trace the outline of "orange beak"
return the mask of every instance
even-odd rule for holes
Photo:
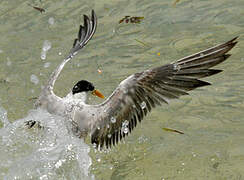
[[[97,96],[101,98],[105,98],[103,94],[97,90],[96,89],[92,91],[92,95],[93,95]]]

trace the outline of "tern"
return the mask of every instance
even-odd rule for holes
[[[46,109],[49,113],[64,116],[71,120],[74,126],[73,130],[76,135],[83,138],[90,134],[91,139],[91,143],[100,148],[109,148],[117,143],[131,132],[144,117],[156,106],[167,103],[172,99],[176,99],[184,95],[188,95],[188,91],[201,87],[210,85],[210,83],[199,79],[220,73],[222,70],[212,68],[230,57],[230,54],[226,54],[237,44],[236,37],[229,41],[199,52],[162,66],[149,69],[131,75],[121,82],[109,97],[102,103],[94,105],[87,104],[86,100],[89,93],[104,98],[104,96],[96,89],[92,83],[86,80],[82,80],[75,84],[71,92],[65,97],[58,97],[53,91],[54,85],[66,63],[70,61],[88,42],[93,36],[96,30],[97,24],[97,18],[93,9],[90,18],[84,14],[84,24],[80,26],[78,36],[75,40],[69,54],[51,75],[46,86],[42,90],[41,94],[35,104],[36,108]]]

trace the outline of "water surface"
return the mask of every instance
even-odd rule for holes
[[[90,1],[76,0],[72,1],[64,0],[58,1],[34,0],[30,1],[20,0],[11,1],[1,0],[0,5],[0,102],[1,106],[0,141],[0,179],[93,179],[210,179],[244,179],[244,81],[244,55],[243,51],[244,19],[244,2],[237,0],[224,0],[220,1],[202,0],[193,1],[183,0],[173,6],[173,1],[168,0],[162,1],[158,0],[150,1],[141,0],[127,1]],[[196,90],[189,96],[173,101],[168,105],[157,108],[138,126],[126,140],[108,152],[96,152],[86,139],[88,145],[72,136],[66,129],[61,117],[54,117],[40,110],[33,110],[33,99],[39,95],[41,88],[46,82],[50,74],[68,53],[77,34],[79,25],[82,21],[82,14],[90,14],[91,9],[95,9],[98,19],[98,26],[96,34],[90,42],[64,70],[56,84],[55,91],[60,96],[65,96],[76,81],[86,79],[90,81],[108,97],[119,82],[132,73],[171,62],[177,59],[239,36],[239,43],[231,52],[232,56],[224,63],[217,67],[225,72],[206,79],[213,85]],[[22,126],[26,119],[38,119],[49,126],[49,130],[27,130]],[[141,24],[118,24],[119,20],[127,15],[145,17]],[[162,130],[164,127],[176,129],[186,133],[182,135]],[[45,9],[45,13],[41,13],[28,5],[28,3]],[[93,103],[100,103],[99,99],[92,98]],[[43,52],[44,43],[48,44],[48,48]],[[97,69],[101,69],[102,73],[98,74]]]

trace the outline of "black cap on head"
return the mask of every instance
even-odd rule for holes
[[[93,91],[95,89],[92,83],[89,82],[85,80],[82,80],[80,81],[74,85],[73,90],[72,88],[72,93],[74,94],[78,93],[83,92]]]

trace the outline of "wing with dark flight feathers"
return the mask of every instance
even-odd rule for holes
[[[168,103],[170,99],[176,99],[183,95],[188,95],[187,91],[189,91],[202,86],[211,85],[207,82],[199,79],[216,74],[223,70],[212,69],[212,67],[226,60],[231,55],[226,53],[232,49],[237,44],[237,37],[227,42],[181,59],[173,63],[151,69],[138,73],[132,75],[120,83],[120,84],[108,99],[100,105],[95,106],[95,107],[99,113],[99,117],[94,124],[91,130],[91,141],[101,148],[105,146],[108,148],[116,144],[124,137],[130,133],[149,111],[157,105],[161,105],[161,103]]]
[[[78,37],[74,40],[72,49],[71,49],[70,53],[73,54],[75,53],[87,44],[87,42],[91,39],[94,34],[96,30],[97,24],[97,18],[95,14],[94,10],[92,10],[91,16],[91,20],[87,15],[83,15],[84,19],[84,25],[80,25],[80,28],[78,33]]]

